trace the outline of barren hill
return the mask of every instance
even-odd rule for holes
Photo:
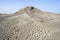
[[[48,12],[45,12],[37,9],[37,8],[30,6],[29,7],[23,8],[22,9],[18,11],[13,14],[0,14],[0,40],[60,40],[60,15]]]

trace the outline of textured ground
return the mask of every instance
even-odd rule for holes
[[[30,7],[25,7],[27,8],[24,8],[18,11],[14,14],[0,14],[0,40],[60,40],[60,15],[48,12],[45,12],[37,9],[33,7],[34,8]]]

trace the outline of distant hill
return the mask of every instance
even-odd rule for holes
[[[0,40],[60,40],[60,15],[49,12],[45,12],[38,9],[34,7],[30,6],[23,8],[19,10],[13,14],[0,14]]]

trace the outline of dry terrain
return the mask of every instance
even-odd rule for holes
[[[28,7],[24,8],[23,8],[20,10],[19,10],[13,14],[0,14],[0,40],[60,40],[60,14],[50,13],[52,12],[46,12],[39,10],[38,9],[31,6]]]

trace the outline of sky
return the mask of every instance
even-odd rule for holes
[[[48,12],[52,12],[55,13],[60,14],[60,0],[0,0],[0,13],[9,13],[7,14],[12,13],[13,13],[20,9],[25,7],[28,6],[33,6],[39,9],[40,10]]]

